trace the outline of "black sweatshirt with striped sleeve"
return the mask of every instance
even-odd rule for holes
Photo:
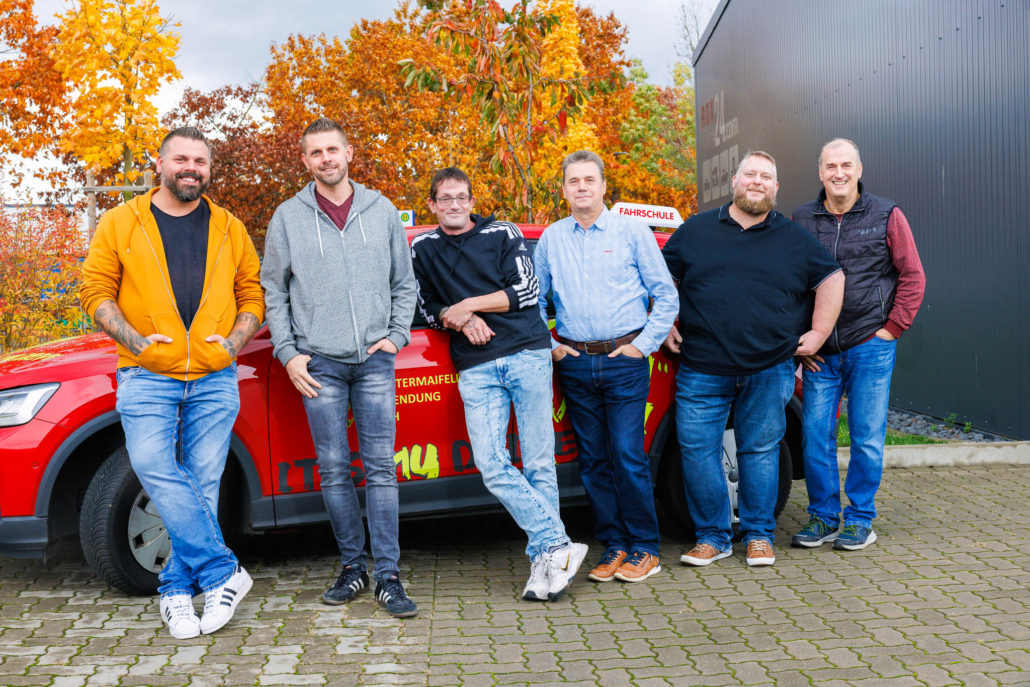
[[[509,300],[509,311],[502,313],[477,313],[496,334],[484,345],[473,345],[463,333],[450,330],[450,350],[454,366],[460,371],[525,350],[550,349],[550,333],[540,317],[538,308],[539,284],[533,268],[532,247],[515,224],[472,214],[473,228],[458,236],[447,235],[440,227],[417,236],[411,242],[412,258],[417,287],[417,307],[430,326],[442,330],[440,311],[467,298],[503,291]]]

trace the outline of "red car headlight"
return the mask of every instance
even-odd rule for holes
[[[43,384],[16,388],[0,391],[0,427],[5,427],[21,425],[27,423],[38,413],[59,387],[58,383]]]

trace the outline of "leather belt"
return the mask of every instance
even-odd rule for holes
[[[556,334],[556,338],[558,342],[590,355],[609,354],[621,346],[631,343],[643,329],[638,329],[619,338],[601,341],[579,342],[571,340]]]

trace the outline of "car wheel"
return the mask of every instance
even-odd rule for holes
[[[690,515],[684,485],[682,463],[679,444],[674,433],[667,444],[659,471],[659,499],[667,513],[693,538],[696,527]],[[739,538],[739,470],[737,460],[735,434],[732,428],[726,428],[723,437],[723,447],[722,466],[727,479],[728,495],[731,508],[731,522],[735,540]],[[774,514],[777,518],[784,508],[792,486],[792,452],[785,437],[780,443],[778,488]]]
[[[87,562],[96,575],[111,585],[131,595],[155,595],[159,586],[158,574],[167,562],[170,554],[170,539],[162,520],[131,467],[126,447],[119,447],[103,464],[91,481],[84,498],[79,523],[81,546]]]

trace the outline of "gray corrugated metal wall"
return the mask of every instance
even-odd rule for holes
[[[955,412],[959,421],[1008,436],[1030,439],[1030,33],[1030,3],[1026,0],[812,2],[808,0],[723,0],[696,52],[699,208],[706,211],[730,200],[720,192],[729,185],[711,183],[713,160],[721,169],[749,149],[765,149],[777,158],[780,185],[778,208],[786,214],[818,193],[817,156],[823,142],[838,136],[854,139],[861,148],[865,190],[897,201],[912,225],[927,276],[926,299],[913,327],[899,342],[898,362],[892,386],[892,404],[943,418]]]

